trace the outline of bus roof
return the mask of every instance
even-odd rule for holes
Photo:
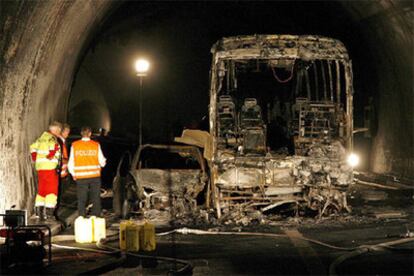
[[[211,50],[216,59],[264,59],[281,58],[311,60],[320,59],[343,60],[347,61],[349,58],[348,53],[343,43],[336,39],[313,35],[246,35],[244,36],[237,36],[222,38],[214,44]]]

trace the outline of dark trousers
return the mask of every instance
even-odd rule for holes
[[[94,216],[101,216],[101,201],[100,197],[101,179],[99,178],[90,178],[88,179],[80,179],[76,180],[77,186],[78,210],[79,216],[86,216],[86,205],[88,201],[88,196],[90,201],[93,205],[91,214]]]
[[[68,184],[70,183],[69,176],[65,178],[63,178],[59,177],[59,184],[58,189],[57,202],[54,213],[55,217],[59,218],[59,213],[62,202],[62,196],[64,192],[69,186]]]

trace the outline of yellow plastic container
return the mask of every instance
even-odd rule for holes
[[[147,251],[151,251],[155,250],[156,246],[155,227],[153,224],[147,222],[143,223],[136,222],[131,220],[126,220],[120,222],[119,242],[119,246],[121,250],[132,251],[137,251],[142,250]]]
[[[86,218],[79,216],[75,221],[75,241],[78,243],[89,243],[96,242],[102,238],[106,238],[106,226],[105,219],[97,217]]]
[[[131,220],[127,220],[125,221],[121,221],[120,226],[119,241],[119,245],[121,250],[132,251],[139,251],[140,247],[140,233],[142,226],[143,225],[138,224],[138,223]]]
[[[91,243],[93,239],[92,224],[92,220],[84,218],[83,216],[79,216],[75,221],[75,241],[78,243]]]
[[[139,251],[140,247],[140,235],[141,225],[137,225],[139,224],[133,222],[126,226],[126,250],[129,251]]]
[[[156,244],[155,227],[152,223],[145,222],[142,226],[140,233],[140,248],[145,251],[152,251],[156,249]]]
[[[92,221],[92,231],[93,233],[92,242],[96,242],[102,239],[106,238],[106,223],[104,218],[102,218],[93,216],[89,219]]]
[[[131,221],[125,220],[120,222],[119,237],[119,246],[121,250],[126,250],[126,230],[127,226],[131,223]]]

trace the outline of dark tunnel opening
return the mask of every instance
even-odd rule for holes
[[[28,146],[53,118],[64,121],[67,117],[76,125],[86,123],[82,118],[74,118],[70,113],[77,108],[104,110],[107,118],[100,118],[96,124],[104,124],[119,136],[130,137],[134,135],[135,123],[130,117],[134,112],[137,81],[132,72],[132,61],[137,54],[144,54],[154,60],[154,69],[145,84],[147,116],[144,126],[147,142],[165,142],[180,134],[181,129],[207,114],[208,98],[208,73],[211,61],[210,46],[221,37],[248,34],[317,34],[341,40],[347,48],[353,63],[354,75],[354,101],[355,127],[370,127],[369,135],[361,133],[355,135],[355,148],[363,157],[364,169],[413,177],[413,89],[412,85],[413,35],[413,5],[411,1],[356,2],[351,1],[309,2],[284,2],[176,3],[126,2],[121,4],[108,1],[93,1],[85,5],[81,1],[67,2],[18,2],[4,2],[1,20],[2,31],[1,54],[1,104],[0,150],[3,154],[0,164],[1,199],[0,211],[14,204],[24,208],[32,205],[34,191],[32,167],[28,158]],[[23,161],[15,164],[16,158]]]

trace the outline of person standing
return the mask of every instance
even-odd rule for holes
[[[101,168],[105,166],[106,162],[106,159],[103,154],[99,143],[90,139],[92,132],[90,127],[82,127],[81,132],[82,139],[72,143],[72,147],[70,153],[68,165],[68,169],[73,178],[76,182],[77,188],[78,210],[79,216],[86,216],[86,205],[88,200],[88,196],[93,205],[91,214],[94,216],[100,216],[101,210],[100,190],[101,186]]]
[[[60,166],[61,154],[61,149],[58,140],[58,136],[60,135],[62,128],[62,124],[58,122],[54,122],[49,125],[49,130],[43,133],[34,143],[30,145],[31,158],[35,163],[38,179],[38,189],[35,201],[35,211],[36,217],[41,219],[41,220],[54,218],[54,211],[57,201],[59,176],[58,171]]]
[[[63,128],[59,137],[58,141],[61,148],[61,152],[60,173],[59,171],[60,176],[59,178],[58,195],[57,202],[55,210],[55,217],[58,218],[58,210],[60,206],[63,190],[64,192],[64,188],[63,186],[66,181],[68,173],[67,164],[68,164],[69,156],[66,141],[70,133],[70,125],[64,122],[63,127]]]
[[[70,133],[70,125],[66,123],[64,123],[62,131],[60,136],[59,134],[59,143],[61,147],[62,150],[61,161],[60,178],[66,178],[68,174],[68,168],[67,170],[68,164],[69,156],[66,143],[66,139],[67,139]]]

